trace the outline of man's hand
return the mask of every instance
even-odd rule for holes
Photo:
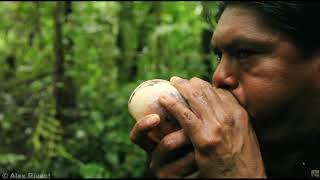
[[[196,163],[194,150],[189,139],[185,133],[182,129],[171,133],[163,137],[158,144],[148,137],[148,133],[158,126],[161,120],[156,114],[152,114],[144,117],[136,122],[130,134],[130,139],[136,144],[146,151],[150,157],[151,161],[150,166],[152,173],[155,176],[159,178],[168,178],[172,177],[179,178],[194,178],[199,177],[199,170]]]
[[[212,86],[211,84],[198,78],[193,78],[189,81],[181,78],[171,78],[170,81],[187,100],[192,110],[187,108],[180,103],[173,97],[165,95],[160,97],[160,103],[172,114],[176,117],[185,133],[192,142],[194,149],[194,154],[200,173],[200,177],[209,177],[213,178],[228,177],[265,177],[264,167],[257,139],[255,133],[250,124],[248,114],[229,91]],[[173,140],[178,138],[171,138]]]

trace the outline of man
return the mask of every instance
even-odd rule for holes
[[[320,44],[320,28],[312,21],[320,18],[320,3],[286,2],[266,1],[260,2],[226,2],[221,4],[218,16],[218,23],[212,37],[212,42],[214,50],[221,60],[213,75],[212,85],[196,77],[189,80],[173,77],[170,81],[187,100],[190,105],[191,109],[186,108],[172,97],[164,95],[160,98],[160,102],[170,113],[174,115],[181,126],[181,130],[176,131],[165,136],[157,145],[145,135],[159,124],[159,117],[155,115],[148,115],[137,122],[133,128],[130,136],[132,141],[147,151],[151,158],[150,166],[156,177],[209,177],[214,178],[229,177],[295,177],[299,176],[309,177],[320,169],[320,147]]]

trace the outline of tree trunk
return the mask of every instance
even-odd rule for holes
[[[29,46],[32,46],[33,45],[33,41],[36,36],[39,35],[40,31],[40,13],[39,11],[40,3],[39,1],[35,1],[33,2],[34,6],[34,11],[32,17],[31,16],[33,24],[32,29],[29,35]]]
[[[6,80],[10,80],[14,78],[15,77],[16,69],[17,68],[16,65],[16,56],[13,54],[8,55],[5,59],[5,62],[8,68],[7,73],[6,71],[4,75],[5,79]]]
[[[77,104],[76,100],[77,92],[77,88],[75,83],[72,77],[66,75],[65,78],[65,83],[67,99],[66,103],[64,105],[64,115],[70,122],[74,122],[77,118],[76,112]],[[72,69],[74,65],[74,41],[70,35],[65,35],[66,43],[64,46],[65,52],[64,52],[66,56],[65,59],[65,67],[68,69]],[[72,7],[72,1],[65,1],[64,13],[65,19],[65,24],[70,23],[70,17],[73,11]]]
[[[148,38],[150,33],[155,28],[154,23],[159,24],[157,23],[161,20],[159,19],[157,19],[158,22],[155,21],[154,14],[156,14],[157,10],[156,4],[153,2],[150,6],[150,8],[148,12],[146,14],[144,19],[140,25],[139,27],[138,36],[138,40],[137,38],[138,44],[136,49],[136,53],[133,60],[130,70],[131,78],[130,76],[130,81],[133,81],[138,75],[138,69],[139,59],[142,54],[145,47],[146,47]]]
[[[164,43],[164,37],[161,35],[159,35],[156,40],[156,46],[157,52],[154,60],[155,66],[156,67],[155,71],[160,71],[160,67],[159,65],[163,63],[161,62],[166,62],[163,60],[164,52],[163,54],[165,46]],[[160,1],[153,1],[152,4],[152,13],[155,19],[154,18],[155,23],[155,27],[156,27],[160,26],[162,22],[161,23],[162,9],[162,2]]]
[[[68,2],[64,1],[65,2],[56,2],[56,6],[54,14],[55,40],[54,41],[55,56],[54,77],[54,93],[56,104],[56,118],[60,120],[65,124],[73,120],[73,115],[72,111],[76,108],[76,88],[73,79],[65,74],[66,68],[70,68],[73,64],[72,54],[73,46],[73,41],[71,37],[65,36],[63,34],[63,25],[69,21],[69,16],[72,12],[72,2]],[[63,39],[67,39],[67,44],[63,44]],[[69,54],[68,58],[66,58],[65,54]]]
[[[120,53],[120,55],[117,61],[117,67],[119,68],[118,73],[118,81],[124,83],[128,82],[133,78],[134,74],[131,74],[136,70],[132,69],[131,69],[133,62],[133,61],[135,54],[135,50],[134,45],[135,47],[135,42],[133,38],[136,35],[134,30],[135,26],[133,14],[133,2],[129,1],[121,1],[119,2],[120,6],[120,9],[118,17],[119,17],[119,31],[117,37],[117,45],[119,49]]]
[[[209,55],[210,55],[210,46],[212,33],[213,33],[211,29],[209,30],[208,28],[204,28],[202,31],[202,41],[201,46],[203,57],[203,62],[205,66],[206,73],[202,78],[207,81],[211,81],[211,79],[213,68],[213,64],[211,59]],[[203,2],[201,3],[203,7],[202,16],[202,17],[205,22],[207,18],[210,17],[210,6],[209,2]]]
[[[58,1],[57,3],[56,1],[56,7],[54,13],[54,22],[55,34],[54,43],[55,55],[54,76],[54,93],[56,104],[56,113],[55,115],[57,119],[62,120],[63,118],[63,105],[65,104],[64,93],[65,90],[64,85],[64,79],[65,74],[64,61],[65,61],[64,56],[63,39],[62,28],[63,2]]]

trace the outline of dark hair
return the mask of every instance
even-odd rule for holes
[[[314,54],[320,47],[320,23],[320,2],[300,1],[233,1],[224,1],[219,4],[219,8],[216,17],[216,21],[218,21],[224,10],[229,6],[242,5],[240,6],[245,7],[255,11],[261,17],[263,22],[264,22],[274,30],[284,34],[295,42],[296,46],[301,50],[302,55],[306,56],[310,56]]]

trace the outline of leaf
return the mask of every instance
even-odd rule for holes
[[[80,174],[81,174],[83,178],[110,178],[110,175],[101,165],[93,163],[87,163],[89,164],[85,164],[81,166],[80,167]]]
[[[2,165],[15,164],[26,159],[26,156],[22,154],[19,154],[9,153],[7,154],[0,154],[0,164]]]

